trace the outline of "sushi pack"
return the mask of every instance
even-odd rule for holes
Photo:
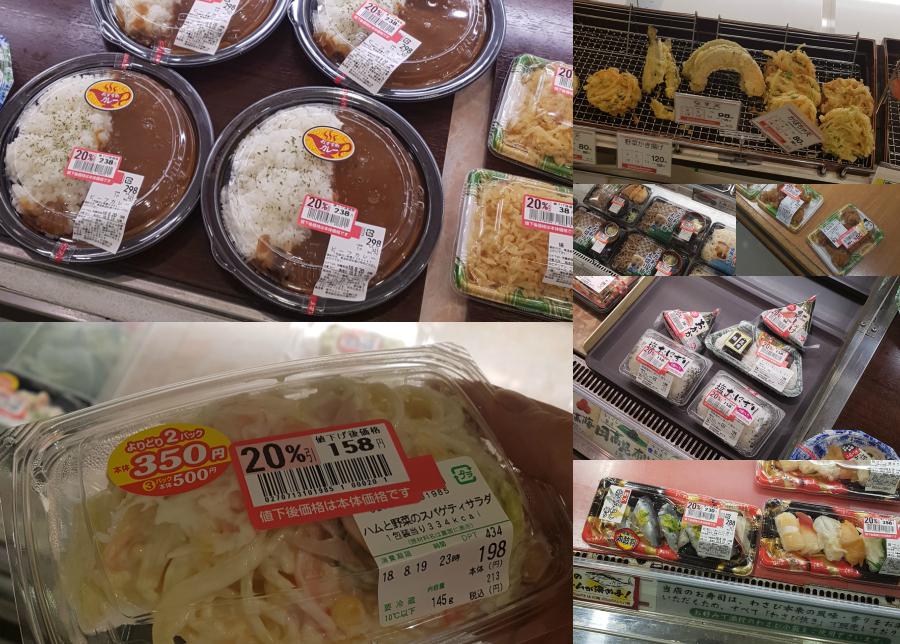
[[[762,460],[757,462],[755,480],[763,487],[785,490],[794,490],[812,494],[818,494],[872,501],[895,501],[900,499],[900,461],[872,460],[861,450],[857,449],[844,455],[847,460]]]
[[[736,240],[734,229],[714,222],[707,216],[684,207],[657,193],[652,185],[632,184],[626,185],[604,184],[594,186],[582,201],[583,228],[588,234],[576,237],[575,248],[581,253],[598,261],[619,274],[640,276],[657,275],[667,276],[687,274],[702,266],[699,272],[710,269],[716,274],[735,274]]]
[[[839,507],[775,499],[766,502],[759,546],[759,561],[762,566],[773,569],[823,577],[838,577],[853,581],[896,586],[900,575],[900,517],[876,514]]]
[[[752,573],[755,557],[756,543],[762,515],[760,509],[751,505],[606,477],[600,483],[583,530],[584,541],[606,552],[648,560],[658,560],[701,569],[745,576]]]

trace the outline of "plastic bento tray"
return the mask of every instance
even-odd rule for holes
[[[41,642],[232,642],[369,641],[446,641],[463,634],[486,638],[501,618],[538,611],[564,585],[568,519],[559,493],[518,474],[480,410],[499,404],[471,357],[453,345],[426,347],[326,357],[240,371],[161,388],[4,432],[0,462],[3,521],[20,621]],[[450,616],[445,603],[432,603],[433,583],[424,577],[403,590],[420,598],[420,611],[387,619],[377,584],[392,566],[424,561],[419,550],[449,545],[461,565],[479,553],[460,550],[467,534],[493,552],[500,580],[475,599],[448,574],[443,594],[458,597]],[[418,523],[419,530],[389,530],[380,523],[410,525],[410,514],[474,496],[480,511],[466,510],[466,526]],[[413,557],[394,558],[397,545]],[[395,498],[394,507],[370,510]]]
[[[891,476],[889,472],[896,469],[884,461],[847,460],[846,461],[816,460],[761,460],[756,462],[755,479],[758,485],[785,493],[793,491],[845,499],[857,499],[862,501],[891,502],[900,500],[900,492],[897,488],[897,480],[896,475]],[[889,471],[883,479],[891,480],[890,486],[895,488],[893,492],[868,490],[866,484],[861,482],[859,475],[863,470],[871,480],[873,467]]]
[[[731,458],[743,458],[740,454],[706,430],[683,410],[669,404],[621,375],[617,367],[647,328],[652,328],[661,311],[675,308],[704,311],[721,308],[713,332],[747,319],[754,319],[760,311],[792,301],[798,301],[813,293],[817,293],[817,306],[809,341],[810,345],[819,344],[821,348],[804,353],[804,392],[796,398],[785,398],[760,387],[742,372],[704,351],[703,355],[713,358],[713,368],[700,386],[705,386],[713,373],[722,370],[761,393],[785,412],[785,418],[763,445],[758,457],[766,458],[786,455],[794,445],[788,445],[794,425],[803,417],[818,389],[825,384],[826,377],[842,347],[849,327],[862,302],[850,300],[835,292],[824,290],[820,284],[808,278],[674,277],[654,281],[585,356],[588,366],[618,388],[634,397],[680,426],[704,443],[710,444]]]

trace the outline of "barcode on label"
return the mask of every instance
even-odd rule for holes
[[[328,200],[308,193],[304,198],[302,209],[298,220],[298,224],[318,231],[336,235],[346,238],[350,237],[358,212],[356,208]]]
[[[715,507],[693,502],[686,504],[684,515],[685,522],[691,523],[714,526],[719,523],[719,510]]]
[[[714,389],[709,392],[703,403],[704,405],[715,413],[726,419],[730,420],[735,418],[735,413],[736,405],[731,401],[724,397],[721,393]]]
[[[569,235],[573,235],[573,223],[572,204],[568,202],[542,198],[532,195],[525,195],[522,208],[523,222],[524,227],[532,228]]]
[[[563,64],[557,64],[554,68],[554,76],[553,91],[569,96],[573,96],[574,76],[574,71],[572,66]]]
[[[376,3],[370,1],[366,1],[360,6],[352,16],[353,20],[362,26],[388,39],[393,39],[395,36],[405,24],[405,22]]]
[[[85,172],[102,176],[110,177],[114,176],[116,170],[115,166],[106,165],[99,163],[94,163],[87,161],[78,161],[76,160],[69,166],[74,170]]]
[[[384,454],[376,454],[294,469],[270,471],[255,475],[255,479],[248,477],[248,484],[252,481],[257,485],[265,503],[270,503],[305,498],[325,493],[331,493],[337,489],[355,489],[359,487],[383,483],[394,474]]]
[[[107,185],[112,184],[121,164],[122,157],[118,155],[105,153],[84,148],[76,147],[71,154],[64,173],[67,177],[80,180],[102,183]]]
[[[897,524],[894,518],[887,517],[867,516],[864,521],[863,532],[865,537],[872,536],[888,536],[894,539],[897,535]]]

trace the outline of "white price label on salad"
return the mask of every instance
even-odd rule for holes
[[[400,30],[407,23],[378,4],[369,0],[367,0],[352,14],[352,19],[364,28],[388,40],[397,40],[400,36]]]
[[[73,239],[101,248],[111,253],[119,252],[130,212],[138,196],[143,180],[143,175],[122,172],[120,183],[108,184],[92,182],[85,199],[74,221],[73,232]]]
[[[523,197],[522,208],[522,224],[526,227],[559,234],[572,236],[574,231],[573,226],[573,207],[572,202],[544,198],[534,195],[527,194]]]
[[[777,365],[765,359],[759,358],[755,362],[750,372],[751,376],[756,377],[778,392],[783,392],[786,388],[792,377],[792,369]]]
[[[886,460],[872,460],[869,465],[869,478],[865,485],[865,491],[879,492],[890,494],[896,494],[900,481],[900,461]]]
[[[590,165],[596,165],[597,161],[596,148],[596,136],[595,131],[575,126],[574,131],[573,156],[574,161]]]
[[[554,81],[552,89],[557,93],[561,93],[567,96],[573,96],[574,82],[574,68],[570,65],[559,63],[554,64]]]
[[[401,30],[399,39],[393,40],[386,39],[376,33],[372,33],[349,53],[338,68],[346,76],[359,84],[371,93],[379,92],[393,72],[417,50],[421,42]]]
[[[509,589],[511,553],[516,544],[512,523],[474,461],[469,456],[441,461],[437,464],[445,484],[444,488],[427,492],[422,502],[353,516],[361,535],[378,566],[378,591],[379,623],[385,627],[456,609],[468,603],[503,593]]]
[[[625,205],[625,200],[623,197],[616,195],[611,198],[609,203],[606,209],[612,214],[619,214],[622,209]]]
[[[600,522],[605,524],[620,525],[624,518],[628,501],[630,497],[631,491],[622,487],[614,485],[609,485],[604,499],[604,503],[598,516]]]
[[[797,107],[792,104],[786,104],[781,107],[752,119],[752,123],[774,143],[787,152],[791,152],[818,144],[822,142],[822,135],[820,130],[803,116]]]
[[[303,204],[298,220],[299,225],[322,232],[346,238],[351,237],[354,224],[358,215],[358,210],[351,206],[334,202],[312,194],[305,194]]]
[[[67,177],[79,180],[94,182],[110,185],[116,182],[116,175],[119,169],[122,159],[121,155],[109,154],[76,146],[71,153],[64,173]]]
[[[789,226],[791,225],[794,215],[803,207],[804,202],[800,199],[789,196],[785,196],[779,204],[776,214],[776,219],[782,223]]]
[[[740,101],[680,93],[676,93],[674,100],[675,121],[680,124],[684,124],[736,131],[740,122],[741,106]]]
[[[737,512],[726,510],[718,510],[719,524],[715,527],[703,524],[700,530],[700,537],[698,541],[697,554],[702,557],[709,557],[727,561],[731,559],[737,523]]]
[[[335,235],[331,235],[320,275],[312,293],[317,296],[348,301],[365,301],[369,282],[377,271],[384,242],[385,228],[356,221],[354,230],[359,232],[348,238]]]
[[[548,253],[547,266],[543,281],[547,284],[559,286],[567,289],[572,287],[573,263],[573,236],[554,233],[549,233],[548,238]]]
[[[177,34],[174,45],[190,50],[208,54],[214,54],[218,51],[221,41],[227,30],[229,24],[240,3],[239,0],[194,0],[193,4]]]
[[[897,518],[893,517],[874,515],[868,515],[864,518],[863,525],[863,537],[870,537],[892,539],[900,539],[900,533],[898,533],[898,525]]]
[[[617,168],[631,170],[649,174],[667,176],[671,176],[672,153],[673,149],[671,141],[650,137],[627,134],[617,133]]]

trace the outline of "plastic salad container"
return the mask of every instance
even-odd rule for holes
[[[757,462],[756,482],[763,487],[871,501],[895,501],[900,499],[900,461],[878,460],[869,459],[867,453],[858,450],[855,454],[850,452],[845,460],[766,460]]]
[[[823,431],[809,438],[795,448],[789,457],[794,460],[841,459],[847,460],[861,458],[871,460],[900,460],[900,457],[894,449],[881,441],[860,430],[846,429],[834,429]]]
[[[696,390],[712,365],[712,360],[692,351],[652,329],[648,329],[634,346],[621,364],[619,370],[622,374],[643,387],[653,392],[677,406],[684,406]]]
[[[706,348],[714,355],[785,397],[798,397],[803,390],[802,358],[797,349],[771,334],[754,326],[751,322],[744,321],[736,325],[709,334],[704,341]]]
[[[0,428],[12,427],[48,418],[52,418],[88,406],[87,401],[73,394],[65,393],[20,373],[10,370],[5,370],[0,373]]]
[[[140,58],[166,66],[181,67],[206,65],[233,58],[253,48],[271,34],[283,19],[289,0],[220,0],[213,2],[206,0],[91,0],[92,9],[105,40]]]
[[[213,127],[202,100],[190,84],[173,71],[119,54],[90,54],[58,64],[32,79],[9,100],[0,116],[0,226],[22,246],[46,258],[62,263],[87,263],[108,261],[137,253],[167,236],[188,216],[200,197],[201,169],[212,147]]]
[[[747,504],[719,499],[673,489],[646,485],[613,478],[604,478],[600,483],[582,533],[584,541],[601,550],[620,556],[660,561],[698,569],[746,576],[752,573],[756,552],[756,542],[761,520],[760,508]]]
[[[506,26],[503,0],[448,0],[440,3],[427,0],[394,0],[378,3],[359,0],[293,0],[287,12],[301,46],[316,68],[336,83],[392,101],[423,101],[451,95],[471,83],[491,68],[500,51]]]
[[[804,184],[767,184],[763,190],[759,192],[756,198],[758,203],[762,209],[774,217],[780,223],[794,232],[798,231],[820,207],[824,200],[821,194],[808,185]]]
[[[701,389],[689,405],[688,413],[706,429],[746,457],[753,457],[759,452],[767,439],[784,418],[785,411],[724,371],[719,371]]]
[[[807,241],[829,270],[838,275],[845,275],[884,239],[882,229],[853,204],[848,204],[838,211],[832,214],[808,235]]]
[[[631,232],[626,235],[621,243],[613,248],[611,252],[612,256],[609,262],[610,268],[619,274],[639,276],[660,275],[668,276],[681,274],[687,264],[687,259],[680,253],[673,249],[668,249],[641,233]]]
[[[771,499],[766,502],[759,543],[759,564],[767,568],[800,574],[806,577],[836,577],[860,583],[896,586],[900,575],[900,535],[898,531],[900,517],[859,511],[848,508],[777,499]]]
[[[308,314],[348,314],[381,304],[407,288],[424,269],[436,243],[442,223],[443,200],[439,169],[425,141],[402,116],[371,98],[348,90],[312,87],[284,91],[257,102],[238,115],[221,133],[204,172],[202,199],[203,216],[216,261],[257,295],[279,306]]]
[[[514,59],[504,85],[490,128],[488,146],[495,155],[526,167],[535,168],[555,178],[571,181],[573,176],[572,146],[573,140],[573,82],[574,74],[572,66],[561,62],[554,62],[528,54],[521,54]]]
[[[453,269],[453,278],[456,289],[465,295],[533,315],[554,319],[572,320],[572,302],[573,222],[571,189],[535,180],[477,168],[468,174],[461,205],[460,226]]]
[[[133,643],[210,642],[446,642],[463,633],[480,639],[496,626],[538,610],[564,586],[568,518],[558,493],[519,475],[470,396],[477,391],[491,405],[490,387],[466,353],[452,347],[440,346],[322,358],[244,371],[167,387],[6,432],[0,459],[10,485],[3,486],[2,509],[20,620],[38,642],[112,641]],[[436,514],[455,513],[459,520],[422,521]],[[468,575],[470,568],[484,565],[482,574]]]

